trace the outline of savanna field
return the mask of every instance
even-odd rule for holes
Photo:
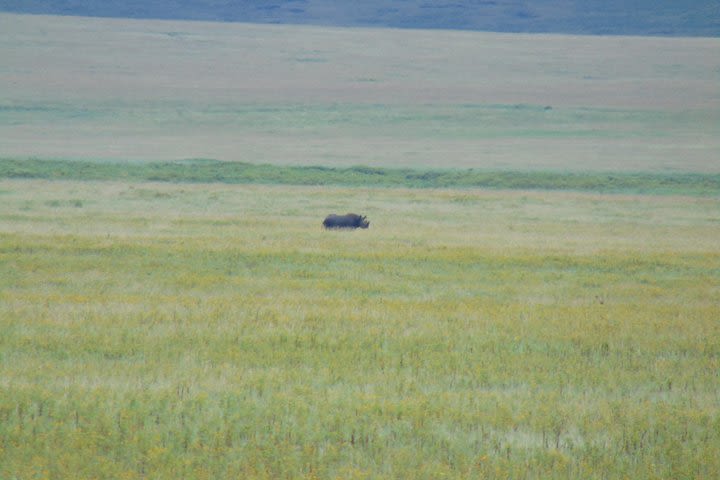
[[[0,84],[0,479],[714,479],[720,476],[720,185],[717,82],[716,39],[603,38],[130,21],[1,15]],[[328,231],[321,228],[325,214],[362,213],[372,222],[367,230]]]
[[[362,189],[102,182],[7,180],[0,183],[2,199],[1,424],[0,477],[18,478],[712,478],[719,470],[718,376],[719,202],[716,198],[604,195],[555,192]],[[329,203],[343,210],[366,204],[372,227],[362,231],[322,231],[318,214]]]

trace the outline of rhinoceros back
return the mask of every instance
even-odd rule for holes
[[[368,228],[369,222],[366,217],[352,213],[347,213],[349,214],[341,215],[332,214],[327,216],[323,222],[323,226],[326,228],[349,228],[353,229],[358,228]]]

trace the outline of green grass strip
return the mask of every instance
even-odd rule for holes
[[[531,171],[493,171],[470,169],[404,169],[358,166],[348,167],[288,166],[196,159],[163,162],[97,161],[0,158],[0,178],[17,178],[58,180],[149,181],[183,183],[274,184],[303,185],[326,185],[360,187],[459,188],[529,189],[544,190],[565,190],[607,193],[675,194],[706,196],[720,195],[720,174],[678,173],[619,173]]]

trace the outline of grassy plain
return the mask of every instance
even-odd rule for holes
[[[720,468],[720,322],[720,200],[716,197],[643,196],[561,192],[353,188],[30,180],[0,180],[0,478],[716,478]],[[367,231],[327,232],[321,229],[322,214],[360,208],[373,222]]]
[[[718,39],[604,38],[265,26],[0,15],[0,478],[716,478],[720,469],[720,304],[720,252]],[[323,214],[367,213],[372,223],[368,231],[327,232],[320,229]],[[568,190],[476,190],[476,186]]]
[[[561,35],[515,35],[468,32],[326,28],[185,22],[88,19],[0,14],[0,155],[4,157],[159,160],[198,158],[290,165],[474,168],[502,170],[544,170],[720,173],[720,96],[718,81],[720,38],[690,38],[589,37]]]
[[[170,162],[87,161],[73,160],[45,160],[33,158],[0,158],[0,178],[19,178],[57,180],[122,180],[140,182],[202,183],[312,185],[365,187],[462,188],[477,188],[587,191],[597,193],[636,193],[720,196],[720,174],[625,172],[616,173],[540,171],[490,171],[470,169],[399,169],[361,166],[345,167],[305,166],[284,166],[199,159],[193,159]]]

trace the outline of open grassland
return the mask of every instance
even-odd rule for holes
[[[597,37],[550,35],[514,35],[465,32],[328,28],[184,22],[90,19],[0,14],[0,155],[4,157],[159,160],[198,158],[290,165],[471,168],[509,170],[638,171],[720,173],[720,93],[718,85],[720,39]]]
[[[605,195],[588,193],[461,190],[425,190],[79,181],[1,180],[0,195],[0,478],[716,478],[720,468],[720,200],[714,197]],[[319,228],[323,214],[359,209],[372,220],[367,231],[327,232]]]
[[[720,471],[720,251],[718,39],[602,38],[132,21],[0,15],[0,478],[717,478]],[[369,215],[368,231],[328,232],[320,228],[324,214],[351,211]]]
[[[459,188],[478,187],[503,189],[587,191],[597,193],[667,194],[720,196],[720,174],[679,173],[619,172],[497,171],[467,169],[398,169],[361,166],[343,167],[303,166],[280,166],[269,164],[256,164],[199,159],[192,159],[169,162],[151,162],[56,160],[0,158],[0,178],[16,178],[58,180],[112,180],[190,183],[321,185],[366,187]]]

